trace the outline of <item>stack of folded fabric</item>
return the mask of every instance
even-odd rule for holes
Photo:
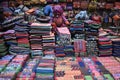
[[[38,63],[39,63],[39,59],[30,59],[26,64],[22,71],[19,73],[18,74],[16,80],[22,80],[20,79],[25,80],[34,80],[36,75],[35,74],[35,69]]]
[[[16,79],[15,78],[18,72],[21,72],[19,71],[23,68],[22,67],[27,59],[28,57],[28,55],[18,55],[13,59],[12,60],[7,66],[4,70],[4,72],[3,70],[0,74],[0,78],[1,76],[2,80],[7,80],[5,79],[10,80]]]
[[[55,51],[56,57],[64,57],[65,56],[64,47],[62,46],[57,46],[56,44]]]
[[[84,55],[85,57],[86,49],[86,41],[82,39],[75,39],[74,42],[74,50],[77,56],[80,55],[78,54],[79,52],[81,56],[82,55]]]
[[[31,49],[42,49],[42,37],[39,36],[41,36],[50,35],[52,27],[51,24],[47,23],[32,23],[30,26],[30,32],[29,30],[30,36]]]
[[[46,56],[42,58],[39,63],[36,69],[35,68],[36,75],[36,79],[34,80],[54,80],[54,67],[55,61],[53,56]]]
[[[17,32],[15,33],[16,35],[18,46],[24,47],[28,47],[29,48],[30,47],[29,40],[29,34],[28,33],[29,29],[27,25],[27,23],[17,23],[15,27],[14,26],[14,30]]]
[[[98,41],[99,47],[99,56],[108,56],[112,54],[112,41],[108,38],[104,36],[100,36]]]
[[[31,57],[34,58],[39,58],[43,56],[43,51],[41,50],[31,50]]]
[[[30,54],[30,49],[28,48],[18,46],[14,45],[11,45],[9,48],[9,53],[12,54],[16,55],[17,54]]]
[[[96,22],[90,20],[86,20],[85,22],[84,20],[85,26],[85,28],[86,34],[91,35],[97,35],[98,33],[98,29],[100,28],[101,24],[97,24]]]
[[[12,28],[14,28],[12,27],[16,24],[14,23],[18,23],[24,21],[24,20],[23,16],[17,16],[15,17],[14,17],[4,21],[2,24],[3,27],[6,28],[10,28],[8,29]]]
[[[69,29],[66,27],[58,27],[57,30],[57,44],[60,45],[64,46],[65,45],[70,45],[71,43],[71,35]]]
[[[87,40],[86,47],[87,55],[97,55],[98,53],[98,45],[96,40]]]
[[[57,58],[56,64],[54,65],[56,65],[55,70],[55,80],[84,80],[84,76],[82,74],[80,70],[79,64],[78,63],[74,57],[73,58],[71,57],[67,57],[63,58]]]
[[[64,47],[64,51],[66,55],[67,56],[75,56],[74,51],[74,46],[72,45],[67,45],[65,46]]]
[[[84,29],[84,25],[83,21],[77,20],[79,21],[75,21],[71,23],[70,31],[72,36],[71,36],[73,40],[76,39],[85,39]]]
[[[7,55],[3,57],[1,57],[0,62],[0,74],[2,72],[9,63],[13,58],[15,56],[11,55]]]
[[[51,47],[49,48],[54,47],[55,47],[55,37],[54,33],[52,33],[49,35],[42,36],[42,42],[43,48],[46,47]]]
[[[29,48],[30,47],[29,42],[29,38],[28,40],[29,36],[28,32],[17,32],[15,33],[17,38],[18,46],[23,47]]]
[[[31,31],[30,29],[30,34],[34,34],[47,35],[48,34],[49,35],[51,31],[52,27],[50,23],[33,23],[30,25]]]
[[[120,38],[115,38],[117,39],[112,39],[112,41],[113,53],[112,55],[115,56],[119,57],[118,56],[120,57]]]
[[[4,38],[7,44],[10,45],[17,45],[16,37],[15,32],[15,30],[9,30],[5,32],[4,33]]]
[[[31,35],[30,36],[30,45],[32,50],[42,50],[42,37],[38,34],[39,35],[33,34]]]
[[[8,53],[8,49],[7,51],[8,48],[7,45],[6,45],[4,40],[2,36],[0,36],[0,56],[3,56],[7,54]]]
[[[116,79],[114,80],[119,80],[120,78],[120,68],[119,70],[120,66],[120,64],[117,60],[116,61],[114,57],[98,57],[98,59],[107,70],[111,73],[114,78],[115,79],[111,79],[113,80]]]
[[[15,31],[22,32],[28,32],[29,30],[29,28],[28,23],[24,22],[19,23],[21,22],[17,23],[16,22],[14,29]]]
[[[70,31],[72,32],[76,32],[74,31],[78,32],[77,31],[81,32],[84,31],[84,22],[79,20],[75,21],[74,20],[71,24]]]
[[[54,55],[55,57],[55,53],[53,48],[49,49],[51,48],[47,49],[46,49],[43,51],[44,55]]]

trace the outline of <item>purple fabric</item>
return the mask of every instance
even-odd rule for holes
[[[53,7],[53,13],[55,14],[56,13],[63,14],[63,10],[61,6],[59,5],[57,5]]]

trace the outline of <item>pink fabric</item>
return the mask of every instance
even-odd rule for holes
[[[59,34],[69,34],[70,36],[70,32],[68,28],[66,27],[58,27],[57,30]]]
[[[74,48],[75,52],[86,52],[86,44],[85,40],[83,40],[77,39],[79,40],[75,40],[74,43]]]

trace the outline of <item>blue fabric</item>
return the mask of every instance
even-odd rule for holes
[[[79,62],[80,67],[85,67],[85,64],[83,62]]]
[[[81,28],[70,28],[71,31],[77,31],[75,30],[83,31],[85,29]]]
[[[53,17],[53,13],[52,6],[48,5],[46,6],[45,6],[43,11],[44,13],[44,15],[48,16]]]
[[[105,23],[109,22],[109,18],[110,17],[106,16],[105,17],[103,20]]]
[[[98,61],[95,62],[95,63],[100,66],[102,66],[102,64]]]

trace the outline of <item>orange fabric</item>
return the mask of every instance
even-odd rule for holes
[[[116,15],[114,16],[113,17],[113,18],[115,21],[120,19],[120,16]]]

